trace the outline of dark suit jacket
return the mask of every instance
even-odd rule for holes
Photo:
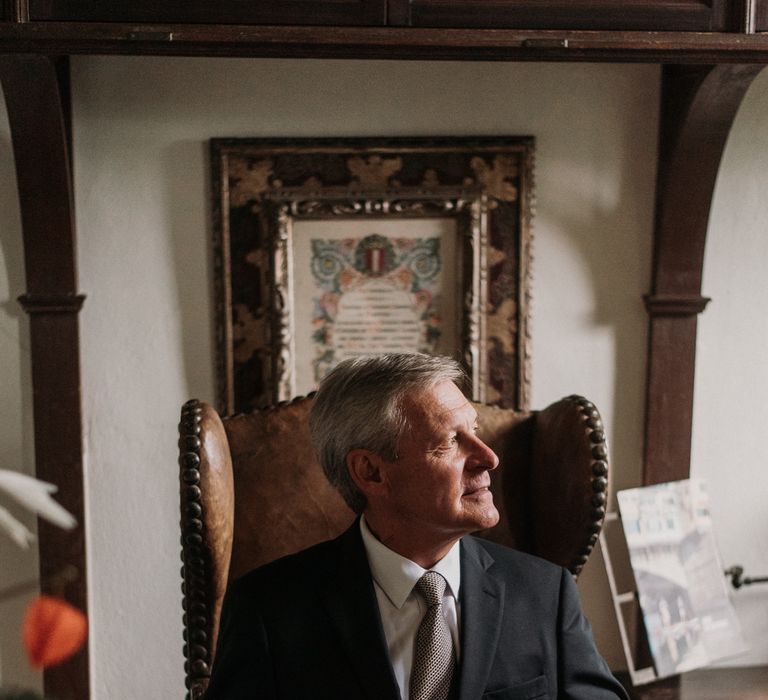
[[[275,561],[248,574],[231,585],[223,606],[217,656],[206,700],[332,699],[337,700],[397,700],[400,696],[390,663],[367,559],[357,523],[336,539]],[[461,656],[457,700],[615,700],[626,696],[595,648],[588,622],[581,614],[575,584],[567,571],[550,563],[474,537],[461,540]]]

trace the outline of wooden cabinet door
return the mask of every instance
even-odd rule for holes
[[[723,31],[727,25],[726,0],[390,0],[390,22],[408,26],[433,27],[548,29],[641,30]]]
[[[109,0],[30,0],[30,19],[87,22],[236,24],[282,24],[305,25],[383,25],[386,20],[386,0]]]

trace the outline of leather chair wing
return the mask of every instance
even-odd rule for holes
[[[530,474],[531,482],[531,527],[533,539],[532,552],[569,569],[575,576],[580,573],[598,539],[605,515],[608,492],[608,453],[605,434],[600,414],[592,402],[578,396],[572,396],[555,403],[536,414]]]
[[[234,527],[234,487],[232,463],[227,436],[218,413],[210,405],[192,400],[183,405],[179,427],[181,520],[182,538],[184,628],[187,686],[191,690],[194,682],[201,696],[205,687],[196,682],[202,680],[207,684],[214,653],[222,602],[228,582]]]

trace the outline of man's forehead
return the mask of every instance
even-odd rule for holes
[[[415,415],[421,415],[433,421],[450,420],[467,416],[474,420],[477,416],[477,412],[467,398],[455,383],[449,380],[445,380],[436,384],[409,392],[404,398],[404,406],[407,411]]]

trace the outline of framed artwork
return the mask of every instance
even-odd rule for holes
[[[343,359],[361,354],[414,351],[453,356],[464,364],[471,380],[472,399],[507,407],[526,409],[529,391],[527,329],[532,188],[533,139],[527,137],[467,139],[377,139],[307,140],[213,139],[211,144],[216,312],[216,341],[219,408],[224,413],[244,412],[311,392],[325,373]]]

